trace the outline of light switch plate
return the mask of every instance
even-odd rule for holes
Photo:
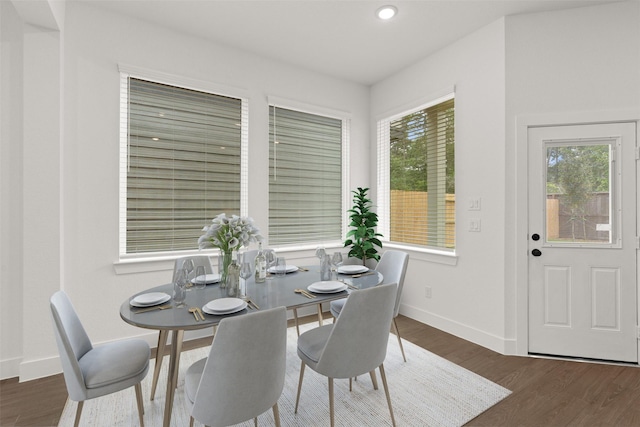
[[[469,198],[468,210],[473,211],[480,211],[481,209],[481,198],[471,198],[470,200]]]

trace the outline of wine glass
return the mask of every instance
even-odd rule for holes
[[[318,259],[319,257],[320,261],[326,255],[326,251],[325,251],[324,247],[317,247],[315,254]]]
[[[187,282],[186,286],[187,290],[191,289],[192,284],[191,280],[195,278],[194,271],[195,267],[194,266],[194,261],[190,258],[188,258],[183,261],[182,267],[186,272],[186,276]]]
[[[284,276],[286,273],[286,262],[285,257],[277,257],[276,260],[274,269],[275,269],[277,275],[280,276]]]
[[[267,272],[270,273],[270,269],[275,266],[276,258],[276,254],[274,250],[272,249],[268,249],[264,251],[265,258],[266,260]],[[267,279],[271,279],[273,277],[269,274],[267,274]]]
[[[333,279],[337,280],[337,271],[339,266],[342,265],[343,261],[342,253],[340,252],[334,252],[332,258],[331,262],[332,278]]]
[[[247,290],[247,281],[252,275],[252,268],[250,262],[242,262],[240,269],[240,279],[241,277],[239,293],[238,297],[244,300],[248,299]]]
[[[194,285],[196,289],[205,289],[206,285],[206,276],[205,267],[201,265],[200,266],[196,266],[195,270],[195,274],[193,280]]]
[[[337,267],[343,264],[343,257],[341,252],[334,252],[332,257],[332,261],[333,265]]]
[[[176,273],[174,284],[174,291],[173,298],[176,308],[185,307],[186,291],[186,286],[188,282],[188,278],[187,270],[181,267]]]

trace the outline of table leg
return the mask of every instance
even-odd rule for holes
[[[295,308],[294,307],[293,312],[294,318],[296,330],[297,332],[297,336],[301,335],[300,334],[298,319],[297,313],[297,309]]]
[[[169,371],[167,380],[166,399],[163,423],[163,427],[168,427],[170,426],[174,397],[178,376],[178,365],[182,344],[184,332],[183,330],[174,330],[172,333],[172,341],[170,359]]]
[[[154,400],[154,398],[160,371],[164,356],[168,334],[168,330],[160,330],[159,333],[155,362],[151,391],[150,396],[150,400]]]
[[[321,302],[320,304],[317,304],[318,315],[319,325],[320,326],[324,325],[323,324],[322,306]]]

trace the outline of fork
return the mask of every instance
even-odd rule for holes
[[[157,310],[161,310],[168,309],[172,308],[172,305],[162,305],[164,306],[159,306],[148,308],[143,309],[136,311],[133,312],[134,314],[147,312]]]
[[[343,280],[338,279],[338,281],[343,283],[349,288],[353,290],[358,290],[359,288]]]
[[[374,271],[370,271],[370,272],[363,273],[350,276],[353,278],[358,278],[363,276],[370,275],[375,273]]]
[[[301,289],[294,289],[294,292],[301,294],[306,297],[310,299],[312,299],[316,298],[316,296],[309,293],[308,292]]]

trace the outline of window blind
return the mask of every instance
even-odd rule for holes
[[[381,221],[389,225],[384,230],[389,241],[443,249],[455,249],[455,165],[454,98],[451,96],[446,99],[431,105],[387,119],[381,120],[378,124],[379,174],[380,198],[379,205],[384,208]]]
[[[202,233],[202,227],[220,213],[241,214],[241,151],[244,129],[246,125],[246,103],[239,99],[159,83],[131,77],[123,77],[123,83],[126,87],[126,114],[122,115],[126,123],[126,173],[121,174],[126,181],[126,209],[120,209],[125,215],[125,238],[121,240],[121,253],[130,254],[197,249],[197,239]]]
[[[270,160],[269,195],[269,244],[274,245],[334,241],[342,239],[342,220],[343,216],[342,179],[343,120],[278,107],[270,105]]]

